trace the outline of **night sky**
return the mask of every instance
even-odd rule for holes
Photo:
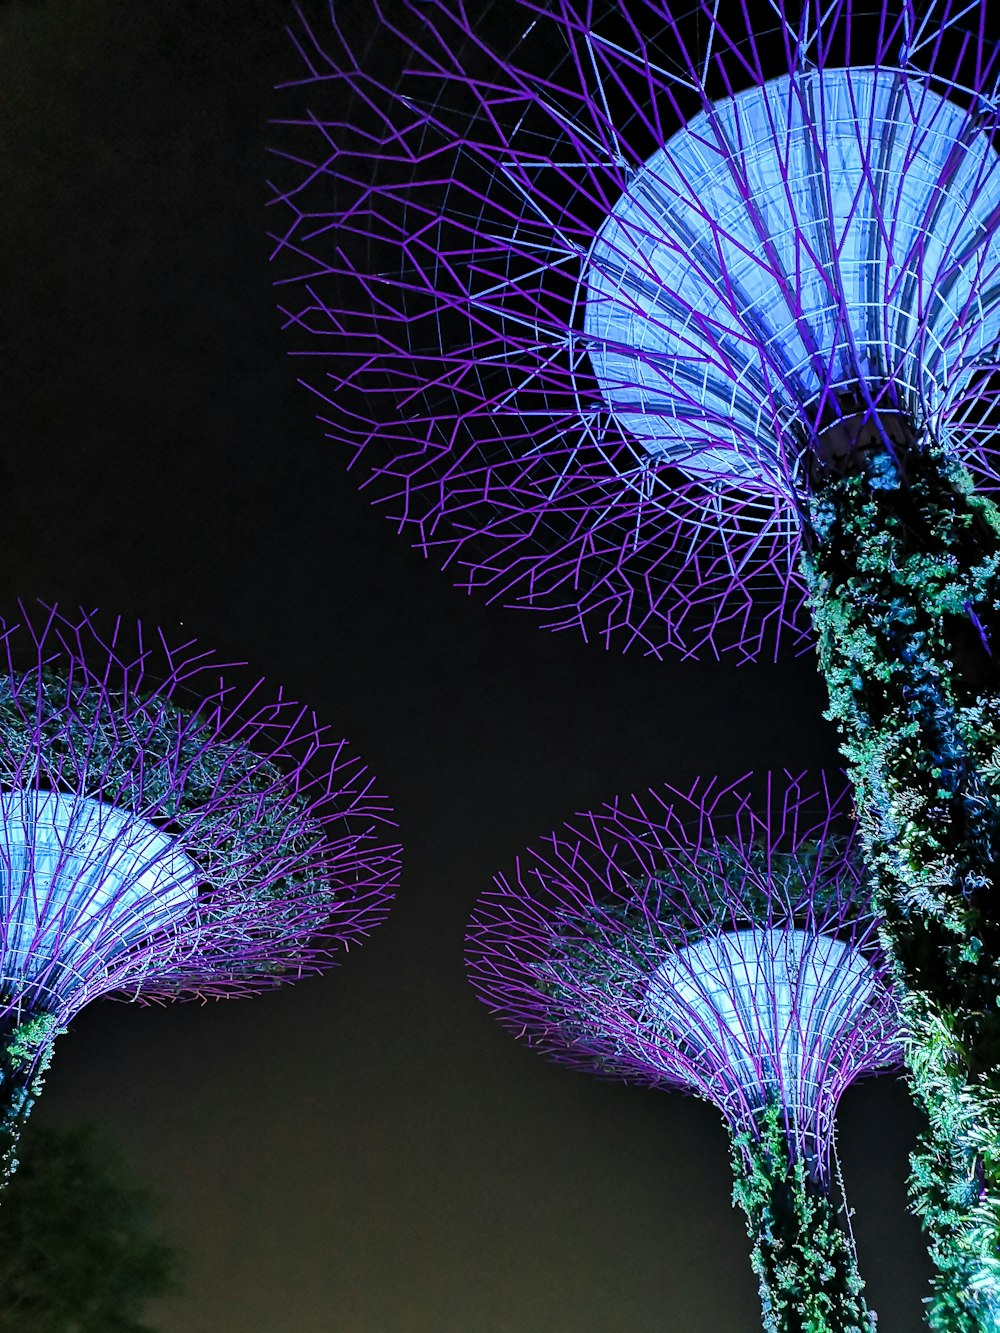
[[[186,1291],[149,1314],[165,1333],[752,1333],[760,1314],[741,1217],[731,1208],[725,1137],[715,1110],[679,1095],[604,1084],[549,1064],[511,1039],[474,999],[462,971],[463,926],[477,895],[529,840],[615,794],[715,774],[730,781],[750,769],[837,765],[835,742],[813,658],[747,667],[623,657],[461,595],[359,498],[286,358],[268,271],[266,155],[272,84],[292,69],[281,0],[10,0],[0,6],[3,308],[0,611],[33,596],[129,614],[247,661],[352,739],[397,809],[405,851],[404,878],[391,919],[336,971],[261,998],[206,1006],[92,1005],[62,1039],[37,1116],[52,1123],[100,1120],[120,1142],[131,1172],[161,1197],[164,1222],[181,1249]],[[841,1148],[864,1274],[882,1333],[915,1333],[928,1274],[917,1226],[905,1215],[905,1162],[918,1124],[901,1084],[892,1077],[851,1090],[841,1109]]]

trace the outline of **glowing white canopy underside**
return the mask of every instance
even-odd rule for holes
[[[54,990],[64,975],[81,979],[94,973],[94,958],[108,963],[155,932],[186,916],[196,900],[200,874],[192,861],[176,849],[175,840],[144,819],[100,801],[71,794],[29,790],[0,792],[0,988],[41,979]]]
[[[968,113],[897,71],[861,68],[810,71],[747,90],[699,114],[645,163],[616,204],[592,243],[586,278],[585,330],[602,394],[621,423],[655,456],[665,456],[694,476],[774,477],[778,431],[815,403],[824,387],[895,381],[904,388],[902,407],[930,414],[940,405],[944,386],[966,378],[969,364],[1000,338],[1000,245],[995,214],[1000,206],[1000,159],[984,134],[971,131]]]
[[[832,1065],[860,1040],[867,1047],[865,1016],[877,981],[873,967],[856,949],[834,938],[796,929],[745,929],[702,938],[670,955],[653,973],[646,995],[647,1012],[670,1039],[684,1043],[688,1054],[704,1054],[707,1066],[726,1069],[728,1086],[739,1089],[751,1105],[759,1105],[777,1089],[787,1106],[812,1105],[811,1088],[818,1087]]]

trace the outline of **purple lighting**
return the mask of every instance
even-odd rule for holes
[[[345,742],[329,736],[310,711],[257,685],[226,683],[237,670],[190,642],[171,648],[156,630],[43,608],[22,608],[21,620],[0,629],[0,1089],[8,1166],[19,1123],[38,1091],[54,1039],[83,1006],[101,996],[144,1002],[252,993],[327,966],[384,919],[398,879],[399,857],[390,810]]]
[[[848,4],[764,6],[753,23],[738,6],[697,5],[681,19],[665,3],[532,0],[493,8],[450,0],[422,0],[381,9],[372,51],[362,54],[331,12],[328,29],[295,28],[301,71],[283,90],[277,129],[273,209],[277,290],[294,357],[330,436],[352,452],[365,490],[418,545],[445,561],[461,585],[625,646],[756,655],[811,643],[800,565],[801,497],[814,458],[838,457],[871,434],[889,446],[907,430],[929,431],[992,490],[997,471],[990,424],[1000,320],[1000,159],[990,143],[998,118],[996,51],[982,39],[980,6],[946,2],[872,17]]]
[[[772,1095],[787,1109],[789,1133],[826,1174],[835,1107],[844,1089],[857,1078],[898,1062],[898,1019],[877,937],[849,814],[850,797],[796,780],[774,785],[760,809],[745,785],[726,788],[710,783],[683,794],[669,788],[615,802],[557,831],[519,859],[514,877],[500,876],[477,908],[468,938],[472,984],[505,1026],[544,1052],[576,1067],[695,1093],[719,1107],[734,1129],[750,1124]]]
[[[861,868],[848,794],[800,779],[771,780],[762,800],[749,785],[697,785],[688,793],[664,789],[614,802],[559,829],[519,858],[513,876],[500,876],[474,912],[467,943],[472,984],[505,1027],[544,1053],[574,1067],[636,1083],[691,1092],[720,1108],[733,1136],[737,1176],[798,1171],[804,1200],[831,1224],[828,1240],[847,1287],[855,1264],[831,1200],[831,1152],[836,1106],[846,1086],[861,1077],[900,1063],[899,1015]],[[781,1263],[794,1270],[806,1303],[822,1285],[791,1233],[769,1240],[758,1233],[762,1218],[736,1189],[747,1211],[766,1313],[780,1307]],[[815,1328],[870,1327],[846,1298],[859,1323],[816,1323]],[[769,1328],[804,1327],[775,1317]]]
[[[296,25],[300,76],[282,89],[273,196],[276,280],[292,351],[332,438],[351,453],[363,486],[416,544],[439,555],[462,585],[623,647],[752,658],[815,641],[856,802],[882,935],[904,993],[910,1087],[928,1121],[909,1184],[937,1272],[927,1318],[940,1333],[993,1333],[1000,1325],[1000,769],[1000,508],[997,493],[1000,362],[1000,55],[984,0],[889,0],[868,10],[850,0],[779,0],[751,7],[698,0],[679,14],[667,0],[524,0],[493,6],[456,0],[405,0],[381,9],[363,59],[330,7],[322,30]]]

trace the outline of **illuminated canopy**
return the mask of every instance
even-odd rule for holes
[[[65,793],[28,791],[0,792],[0,910],[4,924],[0,965],[0,987],[39,979],[63,990],[71,986],[75,964],[96,954],[110,960],[187,915],[197,900],[199,873],[192,861],[175,847],[174,839],[136,815],[101,801]]]
[[[21,607],[21,621],[0,625],[0,1027],[43,1015],[58,1029],[91,1000],[110,993],[132,1000],[249,993],[329,965],[335,948],[361,939],[385,915],[398,871],[398,847],[384,833],[388,813],[365,768],[342,739],[331,741],[310,710],[281,697],[268,699],[260,686],[234,689],[214,655],[189,643],[173,649],[156,635],[111,619],[107,635],[83,612],[72,619],[51,606]]]
[[[706,936],[673,952],[655,970],[646,995],[647,1009],[657,1028],[686,1047],[690,1058],[710,1062],[751,1105],[764,1105],[769,1097],[778,1096],[784,1104],[804,1108],[818,1102],[820,1086],[829,1069],[845,1059],[863,1031],[871,1041],[866,1025],[880,979],[876,970],[861,951],[835,937],[801,929],[773,927],[735,930]]]
[[[556,831],[519,856],[513,877],[499,876],[474,911],[468,937],[469,976],[481,997],[511,1032],[563,1063],[642,1084],[683,1089],[717,1106],[734,1130],[756,1135],[769,1108],[779,1107],[786,1133],[822,1177],[826,1175],[836,1106],[844,1089],[857,1079],[899,1061],[899,1018],[896,995],[879,943],[868,889],[848,815],[850,794],[775,779],[764,801],[739,784],[682,793],[668,789],[618,800]]]
[[[298,64],[285,84],[275,133],[273,234],[281,308],[300,376],[315,397],[325,432],[343,447],[368,495],[463,587],[543,616],[546,623],[653,653],[735,650],[748,658],[813,644],[799,561],[804,507],[823,468],[801,455],[815,442],[821,463],[866,457],[869,447],[931,440],[963,463],[979,489],[996,489],[1000,352],[999,52],[984,0],[913,5],[657,3],[640,0],[513,0],[491,8],[443,0],[403,0],[404,24],[381,12],[362,42],[334,19],[297,23]]]
[[[19,607],[20,620],[0,623],[0,1189],[16,1167],[16,1147],[22,1123],[40,1092],[55,1040],[84,1005],[104,994],[135,1001],[252,993],[327,965],[333,945],[353,944],[384,917],[398,871],[398,846],[383,835],[388,813],[366,770],[340,741],[331,742],[310,711],[282,697],[263,698],[260,683],[236,686],[226,676],[239,669],[190,642],[175,648],[141,625],[39,605]]]
[[[587,267],[585,328],[591,357],[607,404],[650,453],[668,458],[693,476],[767,477],[770,486],[782,486],[782,432],[796,422],[812,434],[839,411],[831,399],[865,384],[874,396],[888,383],[896,396],[885,403],[928,418],[1000,336],[999,157],[962,108],[897,70],[853,68],[788,74],[708,107],[668,140],[639,170],[594,238]]]

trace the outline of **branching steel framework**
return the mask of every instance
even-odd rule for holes
[[[372,52],[355,51],[331,6],[321,26],[297,25],[300,77],[285,87],[275,155],[275,272],[295,356],[332,436],[356,454],[364,485],[419,545],[439,552],[464,584],[625,646],[756,655],[808,643],[810,612],[857,801],[886,942],[905,988],[908,1067],[931,1126],[912,1184],[939,1273],[929,1319],[948,1333],[1000,1328],[1000,665],[1000,510],[994,505],[1000,301],[999,59],[983,0],[890,0],[869,10],[848,0],[773,0],[756,8],[702,1],[684,12],[664,0],[526,0],[493,8],[460,0],[403,0],[380,7]]]
[[[237,670],[191,642],[171,648],[156,630],[33,606],[0,629],[0,1125],[5,1171],[13,1170],[18,1129],[39,1091],[55,1038],[84,1005],[103,995],[139,1002],[248,994],[327,966],[384,919],[398,879],[399,853],[389,807],[344,741],[330,738],[310,711],[256,685],[225,683]]]
[[[470,974],[478,993],[506,1027],[544,1053],[578,1068],[647,1085],[690,1091],[720,1108],[732,1137],[736,1200],[746,1212],[768,1333],[870,1331],[874,1322],[862,1299],[853,1243],[831,1194],[831,1151],[837,1102],[850,1082],[900,1061],[899,1014],[859,862],[848,793],[798,778],[769,780],[764,794],[748,785],[698,784],[687,793],[664,789],[614,802],[558,830],[518,860],[513,877],[500,876],[475,911],[467,943]]]
[[[1000,171],[990,145],[997,121],[997,61],[979,4],[943,3],[865,21],[861,5],[760,5],[760,24],[705,3],[678,19],[666,3],[522,0],[511,6],[416,0],[376,6],[383,39],[368,55],[353,48],[333,6],[327,26],[295,31],[302,71],[284,90],[275,136],[274,229],[277,291],[294,358],[333,438],[358,452],[367,489],[414,541],[446,560],[464,585],[625,646],[758,655],[811,643],[801,567],[803,456],[821,437],[836,452],[843,432],[893,435],[900,419],[932,431],[992,489],[997,468],[992,432],[1000,250],[993,233],[1000,202]]]

